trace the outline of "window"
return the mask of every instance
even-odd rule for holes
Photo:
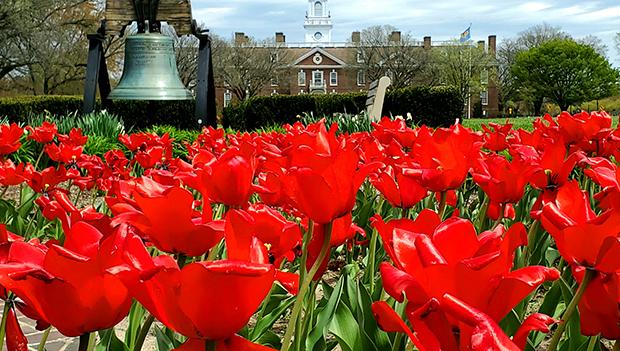
[[[357,85],[361,86],[366,84],[366,80],[365,73],[363,70],[359,70],[357,74]]]
[[[337,86],[338,84],[338,73],[336,70],[332,70],[330,73],[330,85],[333,86]]]
[[[226,107],[230,105],[232,99],[232,95],[230,91],[228,90],[226,90],[224,94],[224,107]]]
[[[298,85],[301,86],[305,86],[306,84],[306,75],[304,71],[302,69],[298,74]]]
[[[271,86],[278,86],[279,84],[279,82],[278,77],[273,77],[271,80]]]
[[[323,6],[321,2],[320,1],[316,1],[314,5],[314,15],[317,16],[323,16]]]
[[[481,104],[485,106],[488,105],[488,91],[485,90],[480,93],[480,96]]]
[[[270,54],[270,58],[271,62],[274,62],[272,63],[278,62],[279,58],[279,56],[277,52],[276,53],[272,53]]]
[[[356,59],[357,63],[362,63],[364,62],[363,55],[361,51],[358,51],[357,54]]]
[[[271,94],[271,96],[278,95],[278,94],[277,90],[274,89]]]
[[[312,82],[314,86],[323,86],[323,71],[322,71],[316,70],[318,71],[313,71],[313,80]]]
[[[301,95],[305,93],[304,89],[301,89],[299,95]]]
[[[488,70],[482,70],[480,75],[481,79],[481,84],[487,85],[489,80],[489,74]]]

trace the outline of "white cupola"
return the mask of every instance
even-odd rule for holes
[[[318,46],[331,42],[331,34],[333,26],[331,19],[331,15],[328,6],[328,0],[308,0],[308,9],[303,27],[306,29],[305,41],[308,43],[313,43]]]

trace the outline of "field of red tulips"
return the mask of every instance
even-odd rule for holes
[[[4,303],[0,335],[9,351],[29,349],[17,315],[32,319],[40,331],[52,328],[67,336],[79,338],[79,351],[135,351],[143,349],[146,337],[155,338],[158,350],[257,351],[351,351],[562,350],[589,351],[620,350],[620,192],[620,129],[613,129],[610,115],[596,112],[536,119],[533,131],[514,130],[510,124],[485,126],[481,133],[456,125],[445,129],[409,128],[402,119],[382,119],[370,133],[340,133],[336,125],[285,125],[286,132],[228,134],[222,129],[205,129],[193,143],[185,145],[184,158],[175,158],[170,136],[140,133],[118,136],[125,149],[109,151],[100,157],[82,152],[88,138],[78,128],[63,136],[51,122],[23,128],[15,124],[0,126],[0,281]],[[37,349],[45,350],[45,337]]]

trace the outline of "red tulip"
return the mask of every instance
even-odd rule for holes
[[[578,306],[580,318],[581,334],[589,336],[595,336],[599,334],[605,338],[612,340],[620,339],[620,268],[618,271],[610,273],[600,272],[595,272],[594,278],[589,282]],[[580,284],[583,280],[586,268],[577,266],[573,266],[573,275]],[[609,252],[609,259],[617,259],[620,254],[620,249],[615,252]]]
[[[75,146],[84,146],[88,140],[88,136],[83,135],[82,130],[78,128],[72,128],[68,135],[59,134],[57,135],[59,143],[64,144]]]
[[[218,341],[216,345],[216,351],[278,351],[274,349],[266,346],[253,343],[237,335],[236,335],[224,340]],[[179,347],[172,351],[205,351],[205,341],[201,339],[189,339]]]
[[[508,136],[512,128],[512,124],[508,123],[508,119],[505,124],[501,125],[496,123],[489,123],[488,126],[484,124],[481,126],[484,131],[484,145],[483,147],[491,151],[498,152],[505,150],[509,147],[508,140]],[[490,126],[493,130],[489,129]]]
[[[21,328],[13,308],[9,308],[5,326],[6,330],[6,339],[7,349],[10,351],[28,351],[28,341]]]
[[[485,154],[481,159],[477,160],[476,164],[472,173],[473,180],[479,185],[489,198],[491,203],[500,204],[507,204],[519,202],[523,196],[525,187],[527,185],[534,170],[531,164],[518,158],[509,161],[502,156],[495,154]]]
[[[200,172],[202,185],[203,196],[210,198],[212,202],[219,203],[234,207],[242,207],[246,206],[253,192],[253,182],[257,166],[253,148],[249,145],[245,145],[240,148],[231,148],[219,157],[204,165],[204,167]]]
[[[5,186],[11,186],[18,185],[30,179],[35,170],[31,164],[21,163],[16,165],[10,160],[3,161],[5,162],[0,161],[0,185]]]
[[[84,223],[76,223],[66,235],[64,247],[52,244],[48,248],[39,244],[19,242],[11,243],[7,262],[0,265],[0,284],[13,292],[39,315],[66,336],[77,336],[94,331],[108,329],[120,322],[128,313],[131,303],[127,290],[117,278],[105,271],[114,258],[112,254],[116,244],[114,235],[102,240],[103,235],[93,227]]]
[[[291,201],[293,206],[317,223],[325,224],[350,212],[355,204],[357,191],[370,171],[379,166],[376,162],[358,167],[359,157],[352,144],[344,145],[338,142],[334,131],[328,132],[322,124],[317,133],[307,133],[299,135],[294,142],[294,147],[288,154],[289,166],[282,180],[282,184],[285,195]]]
[[[378,171],[370,176],[370,181],[392,206],[400,208],[411,208],[427,196],[428,191],[417,182],[413,177],[404,175],[402,168],[398,167],[387,166],[384,170]]]
[[[135,207],[128,203],[122,202],[111,206],[112,210],[116,215],[111,224],[117,226],[124,223],[130,224],[138,229],[144,236],[148,240],[160,250],[170,253],[180,253],[190,256],[199,256],[206,253],[223,239],[224,221],[210,221],[210,206],[207,202],[209,216],[205,218],[196,213],[193,208],[194,202],[193,195],[188,190],[178,187],[171,187],[167,189],[147,190],[139,190],[134,193]]]
[[[411,309],[418,309],[432,298],[440,299],[444,294],[448,293],[489,315],[495,322],[499,322],[510,310],[545,281],[559,279],[558,270],[537,266],[527,267],[512,271],[514,251],[518,246],[525,245],[527,240],[525,230],[522,224],[516,224],[504,233],[503,227],[477,235],[471,222],[457,218],[451,218],[442,223],[436,213],[424,210],[415,221],[405,220],[396,220],[386,223],[379,217],[375,217],[373,224],[377,229],[383,240],[386,251],[397,268],[385,263],[380,266],[385,290],[398,301],[402,301],[406,294]],[[429,329],[441,328],[441,318],[427,321]],[[467,330],[461,330],[462,336],[467,336]]]
[[[33,128],[34,127],[28,126],[25,129],[29,132],[28,139],[30,140],[34,140],[38,143],[42,144],[46,144],[52,142],[58,131],[57,126],[54,124],[47,121],[44,121],[41,126]]]
[[[20,139],[23,133],[23,129],[16,124],[12,123],[9,125],[0,125],[0,157],[10,154],[18,150],[21,146]]]
[[[269,292],[274,281],[275,268],[271,265],[230,260],[194,263],[187,265],[181,270],[169,255],[151,258],[141,240],[135,236],[128,236],[125,246],[126,263],[111,270],[123,280],[132,295],[153,315],[166,326],[190,338],[213,340],[228,340],[244,327]]]
[[[294,249],[302,243],[301,230],[297,223],[288,221],[278,212],[264,205],[254,205],[248,211],[232,210],[227,213],[225,235],[228,258],[264,263],[271,263],[278,267],[285,258],[291,263],[295,258]],[[256,261],[250,257],[258,256]]]
[[[577,182],[573,181],[564,185],[558,190],[555,200],[548,203],[543,207],[541,219],[543,226],[553,237],[561,255],[568,263],[591,268],[599,271],[612,273],[620,268],[620,257],[615,257],[611,263],[605,252],[615,252],[620,244],[617,240],[620,232],[620,213],[613,210],[609,210],[597,216],[590,206],[590,200],[588,194],[580,189]]]
[[[414,166],[409,169],[405,169],[404,174],[415,177],[421,185],[433,192],[442,192],[458,188],[465,180],[468,172],[472,165],[474,160],[478,158],[481,144],[478,137],[464,127],[457,125],[449,129],[441,128],[433,132],[427,129],[421,128],[411,153],[413,157]]]

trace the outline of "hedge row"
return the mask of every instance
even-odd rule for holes
[[[194,117],[194,101],[113,101],[107,108],[108,112],[120,116],[123,120],[126,127],[132,127],[138,129],[144,129],[154,125],[169,125],[184,129],[196,128]],[[46,111],[55,115],[65,115],[82,110],[83,98],[78,96],[19,96],[21,97],[0,98],[0,116],[6,116],[13,122],[24,122],[29,116],[39,114]],[[101,103],[97,102],[97,109],[101,109]]]
[[[280,95],[265,97],[255,97],[236,105],[230,106],[224,109],[222,122],[224,126],[239,130],[252,130],[263,127],[293,123],[298,120],[297,116],[306,113],[312,113],[318,116],[329,115],[340,112],[345,112],[355,114],[365,111],[366,93],[349,93],[347,94],[312,95]],[[453,124],[455,119],[461,117],[464,103],[457,90],[451,87],[411,87],[391,91],[386,94],[383,111],[383,116],[405,115],[410,112],[414,118],[413,123],[435,127]]]

